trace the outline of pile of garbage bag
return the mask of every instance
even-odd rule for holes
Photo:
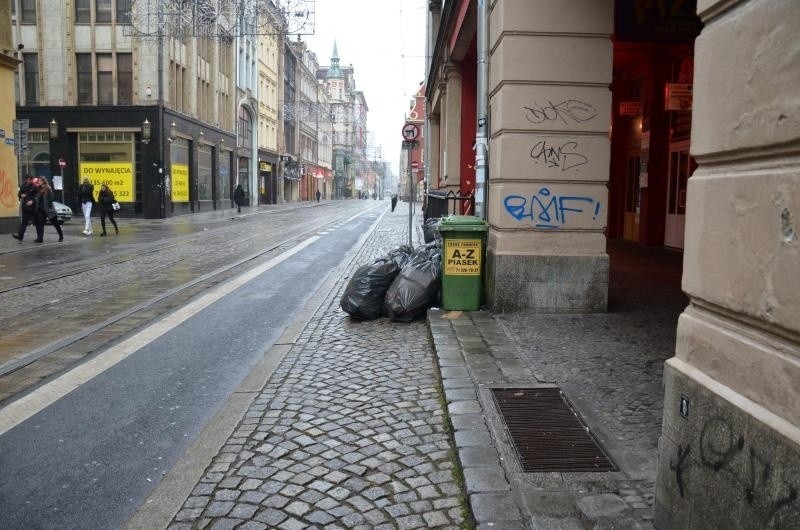
[[[437,240],[414,249],[407,245],[402,245],[370,263],[359,267],[350,279],[340,301],[340,307],[352,317],[362,320],[371,320],[384,316],[389,317],[392,321],[409,322],[424,316],[428,308],[439,304],[441,287],[441,241]]]
[[[423,235],[425,243],[430,243],[436,240],[441,240],[441,235],[439,231],[439,218],[431,217],[424,222],[422,226]]]

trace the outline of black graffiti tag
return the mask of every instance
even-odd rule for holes
[[[761,515],[765,527],[780,523],[779,517],[792,517],[791,511],[798,499],[798,488],[793,484],[788,483],[775,474],[775,466],[752,446],[746,451],[746,442],[743,436],[736,434],[732,425],[721,416],[711,417],[704,425],[700,433],[699,446],[699,467],[689,457],[692,450],[691,445],[683,446],[678,444],[676,460],[670,459],[669,469],[674,472],[679,495],[682,499],[687,495],[686,473],[690,468],[704,469],[732,474],[733,479],[741,485],[745,501]],[[746,468],[740,469],[731,464],[739,456],[747,459]]]
[[[538,163],[543,163],[548,167],[561,168],[562,172],[588,163],[588,158],[582,154],[577,152],[578,147],[578,143],[573,141],[564,142],[561,146],[548,145],[546,141],[542,140],[534,145],[530,152],[530,157]]]
[[[669,465],[670,470],[675,471],[677,485],[678,485],[680,497],[683,498],[685,495],[683,479],[683,473],[686,469],[685,462],[691,451],[691,446],[687,445],[685,451],[680,444],[678,447],[678,460],[674,465],[671,461]]]
[[[744,448],[744,438],[740,436],[736,439],[731,427],[724,419],[716,417],[711,419],[705,424],[700,437],[700,455],[702,463],[707,467],[712,468],[715,472],[727,466],[736,455],[740,451]]]
[[[588,121],[596,117],[598,113],[597,109],[590,104],[576,99],[569,99],[556,104],[551,101],[544,105],[540,105],[537,103],[531,107],[525,106],[527,120],[532,123],[539,124],[549,121],[560,121],[565,125],[571,122],[580,123]]]

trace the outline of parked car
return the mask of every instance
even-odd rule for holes
[[[71,220],[73,213],[72,209],[68,206],[62,203],[57,201],[53,201],[52,204],[56,211],[57,216],[59,224],[63,224]]]

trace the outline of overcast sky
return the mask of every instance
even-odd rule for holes
[[[315,0],[315,34],[302,37],[316,55],[321,66],[329,66],[335,39],[341,66],[353,65],[356,87],[364,93],[369,109],[367,127],[372,134],[371,141],[381,148],[382,159],[391,164],[392,170],[396,175],[401,154],[402,128],[410,103],[425,75],[425,25],[427,0]]]

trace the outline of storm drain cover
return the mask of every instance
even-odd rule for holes
[[[527,472],[575,472],[614,471],[617,469],[557,387],[535,388],[492,389],[494,399],[501,413],[523,470]]]

